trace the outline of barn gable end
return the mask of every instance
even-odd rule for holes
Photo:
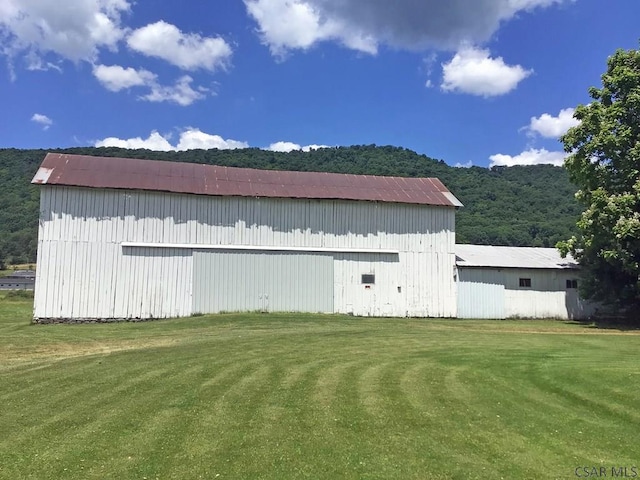
[[[48,154],[33,182],[42,185],[34,317],[36,321],[138,319],[163,318],[224,311],[287,311],[341,313],[377,316],[456,317],[455,252],[455,209],[462,204],[436,179],[415,179],[302,172],[280,172],[155,161]]]

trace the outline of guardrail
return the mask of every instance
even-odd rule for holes
[[[35,276],[30,276],[20,273],[22,274],[12,274],[8,276],[4,277],[0,277],[0,290],[34,290],[35,284]]]

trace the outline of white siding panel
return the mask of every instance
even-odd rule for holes
[[[195,251],[193,257],[194,264],[193,311],[200,313],[216,313],[224,311],[280,311],[333,313],[333,258],[329,255],[271,252],[227,252]]]
[[[553,318],[568,319],[588,317],[594,310],[590,305],[579,298],[576,289],[566,289],[566,280],[577,279],[577,271],[562,269],[526,269],[508,268],[502,269],[459,267],[458,300],[458,317],[463,318]],[[520,287],[520,278],[531,280],[531,287]]]
[[[575,292],[567,292],[566,285],[566,279],[576,279],[577,273],[573,271],[553,270],[541,269],[537,270],[529,269],[512,269],[506,273],[506,317],[535,318],[578,318],[587,314],[574,297],[572,302],[572,296]],[[519,278],[531,278],[531,287],[519,287]]]
[[[348,254],[336,254],[334,272],[335,276],[334,289],[334,294],[336,301],[336,312],[364,316],[405,316],[405,312],[402,294],[398,291],[399,281],[399,256],[392,254],[368,254],[350,253]],[[375,274],[375,283],[368,285],[362,284],[362,274]]]
[[[384,254],[365,260],[357,255],[335,256],[334,311],[366,315],[456,316],[456,299],[453,275],[454,255],[454,208],[346,201],[212,197],[136,191],[88,189],[43,186],[41,192],[41,217],[34,315],[38,318],[154,318],[190,314],[192,306],[191,291],[193,267],[191,249],[165,249],[123,248],[122,242],[143,242],[165,244],[195,244],[291,247],[311,247],[394,250],[400,252],[391,260]],[[364,291],[359,283],[363,269],[378,271],[376,287]]]
[[[456,317],[456,305],[454,275],[454,255],[450,253],[420,253],[409,253],[407,261],[403,263],[403,270],[407,278],[406,283],[408,299],[409,316],[448,317]]]
[[[336,254],[335,284],[336,312],[365,316],[455,317],[455,286],[452,280],[453,272],[451,255],[445,254],[440,255],[421,253],[402,252],[398,255],[390,254]],[[374,274],[376,283],[369,286],[362,284],[362,274]]]
[[[505,276],[503,270],[491,269],[472,269],[458,268],[459,279],[458,284],[458,312],[457,316],[460,318],[477,318],[500,319],[505,318]]]
[[[44,187],[41,193],[41,216],[34,311],[34,318],[88,319],[101,318],[157,318],[189,315],[191,311],[191,251],[164,249],[147,249],[135,253],[125,252],[120,244],[127,231],[133,234],[137,225],[132,215],[119,215],[118,208],[132,205],[130,196],[113,195],[114,192]],[[89,208],[93,215],[79,214],[85,208]]]
[[[113,318],[163,318],[185,316],[191,315],[191,296],[192,256],[191,251],[179,249],[125,248],[123,253],[117,280],[120,284],[116,286]]]

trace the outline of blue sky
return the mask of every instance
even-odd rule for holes
[[[618,48],[638,48],[640,4],[637,0],[371,0],[135,0],[0,0],[0,148],[43,148],[110,145],[158,150],[255,147],[279,150],[362,144],[393,145],[408,148],[457,166],[481,166],[563,162],[563,152],[557,137],[573,124],[572,107],[589,101],[587,88],[599,85],[607,57]]]

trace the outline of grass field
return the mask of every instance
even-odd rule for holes
[[[640,334],[634,331],[603,330],[556,321],[486,321],[383,319],[283,314],[222,315],[135,324],[65,325],[30,326],[31,303],[24,299],[8,299],[0,296],[0,479],[218,479],[267,478],[515,479],[576,478],[576,467],[601,468],[626,467],[629,476],[640,463]]]

